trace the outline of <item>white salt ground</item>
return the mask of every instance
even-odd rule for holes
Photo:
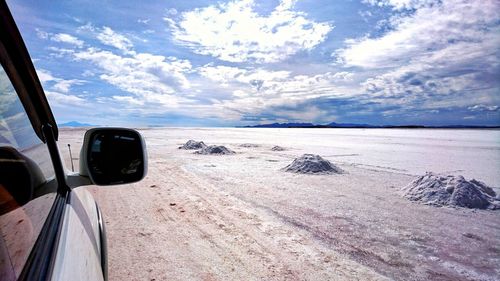
[[[109,187],[91,187],[102,210],[108,233],[109,261],[109,280],[426,280],[500,280],[500,211],[462,208],[439,208],[410,201],[401,196],[399,189],[427,171],[448,175],[463,175],[466,179],[477,178],[499,193],[500,181],[500,130],[432,130],[294,129],[166,128],[140,130],[145,137],[149,156],[148,176],[139,183]],[[317,154],[346,170],[345,174],[312,176],[279,171],[303,153]],[[231,147],[246,143],[260,144],[259,148],[243,149],[230,157],[211,157],[179,151],[176,147],[188,139],[198,139]],[[67,167],[71,167],[67,147],[69,142],[77,151],[82,142],[84,130],[69,130],[61,129],[59,145]],[[270,150],[277,144],[288,149],[282,152]]]

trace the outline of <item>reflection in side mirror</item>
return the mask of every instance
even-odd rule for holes
[[[147,169],[147,155],[144,141],[140,133],[132,129],[116,128],[94,128],[86,132],[80,156],[80,175],[85,176],[89,176],[93,183],[97,185],[107,185],[131,183],[139,181],[146,175]]]

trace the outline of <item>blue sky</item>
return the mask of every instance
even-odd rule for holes
[[[493,0],[376,0],[348,1],[314,0],[251,1],[36,1],[7,1],[22,33],[58,122],[76,121],[101,125],[134,126],[162,125],[167,126],[229,126],[279,122],[347,123],[448,125],[453,124],[484,125],[500,125],[500,2]]]

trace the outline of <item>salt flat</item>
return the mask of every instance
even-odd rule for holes
[[[457,174],[482,181],[500,192],[500,130],[304,129],[160,128],[140,130],[145,136],[149,154],[149,174],[141,183],[123,186],[91,188],[103,210],[108,230],[110,265],[110,280],[413,280],[498,280],[500,275],[500,211],[444,207],[439,208],[408,201],[401,196],[401,188],[426,171],[447,174]],[[304,153],[318,154],[341,168],[346,173],[323,175],[303,175],[284,172],[282,168]],[[225,146],[237,153],[232,155],[201,155],[177,148],[190,139]],[[69,162],[66,143],[71,143],[75,155],[82,141],[84,129],[62,129],[59,144],[65,158]],[[271,151],[274,145],[285,147],[285,151]]]

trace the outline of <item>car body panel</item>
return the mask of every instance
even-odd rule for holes
[[[59,245],[57,251],[51,280],[104,280],[103,270],[101,266],[101,253],[99,220],[98,213],[95,202],[91,194],[83,188],[77,188],[70,193],[70,197],[65,210],[62,229],[59,240]]]

